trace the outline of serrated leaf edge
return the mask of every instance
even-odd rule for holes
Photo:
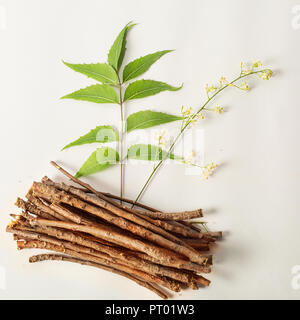
[[[148,54],[144,56],[142,56],[128,63],[125,67],[123,71],[123,75],[124,73],[124,71],[126,67],[138,60],[146,57],[150,55],[152,55],[159,52],[159,53],[163,53],[160,57],[159,56],[155,62],[161,58],[162,58],[162,56],[170,52],[174,51],[174,49],[171,50],[164,50]],[[143,63],[140,67],[133,71],[128,75],[126,79],[123,79],[123,83],[127,82],[130,77],[130,75],[136,72],[143,67],[146,63],[147,62]],[[150,65],[149,69],[151,67]],[[130,78],[129,80],[131,80]]]
[[[153,80],[147,79],[140,79],[142,80],[137,80],[134,82],[139,81],[153,81],[160,82],[166,84],[172,88],[168,89],[161,90],[164,91],[176,91],[180,90],[183,86],[184,83],[182,83],[180,87],[175,87],[164,82],[160,81]],[[146,89],[137,93],[133,95],[128,98],[128,97],[123,101],[133,100],[132,97],[136,97],[135,96],[145,92],[157,89],[159,89],[159,87],[154,87],[152,88]],[[125,92],[125,94],[127,89],[131,84],[135,83],[133,82],[126,88]]]
[[[79,71],[75,70],[70,66],[75,65],[79,65],[83,66],[90,65],[96,65],[101,64],[109,66],[115,72],[116,72],[114,68],[110,65],[106,63],[91,63],[75,64],[69,63],[63,60],[62,61],[63,63],[71,69],[76,72],[80,73],[84,75],[83,73]],[[114,81],[114,79],[109,78],[106,76],[105,75],[90,71],[90,70],[85,71],[96,75],[100,75],[100,76],[109,80],[109,82],[102,82],[91,77],[87,75],[85,75],[87,77],[95,80],[105,84],[116,84],[118,83]],[[117,77],[117,74],[116,75]]]

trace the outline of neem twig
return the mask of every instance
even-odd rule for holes
[[[156,226],[157,221],[153,220],[148,217],[135,212],[128,213],[125,208],[116,203],[111,203],[106,201],[101,198],[95,197],[90,196],[92,195],[87,194],[79,189],[71,186],[67,186],[66,184],[62,183],[59,184],[52,181],[45,176],[42,181],[46,186],[50,187],[70,193],[75,196],[79,198],[83,201],[87,201],[87,202],[97,206],[100,208],[105,209],[117,215],[144,227],[160,235],[169,240],[182,245],[187,246],[184,242],[177,237],[168,232],[164,228]],[[49,192],[45,192],[46,196]],[[193,248],[189,247],[190,251]],[[68,178],[70,175],[68,172]]]
[[[107,197],[112,199],[117,200],[130,204],[135,204],[135,206],[145,209],[152,212],[159,212],[159,210],[141,203],[136,203],[132,200],[127,198],[121,198],[121,197],[114,194],[109,193],[101,191],[102,194]],[[86,193],[94,193],[89,190],[85,188],[75,187],[78,189]],[[49,180],[50,180],[48,177],[46,178]],[[100,191],[97,190],[97,192],[100,192]]]
[[[36,248],[52,250],[61,254],[44,254],[31,257],[29,262],[35,262],[47,260],[57,260],[74,262],[98,267],[124,276],[151,290],[161,297],[166,298],[167,294],[158,286],[162,286],[176,292],[185,287],[197,289],[201,286],[208,286],[211,282],[198,273],[211,273],[212,255],[202,255],[202,251],[209,251],[209,244],[218,240],[222,236],[222,232],[204,232],[190,223],[190,219],[202,217],[202,210],[198,210],[183,212],[163,213],[153,208],[141,205],[145,212],[129,208],[116,202],[119,197],[99,192],[90,186],[78,180],[53,162],[52,164],[74,181],[84,187],[84,189],[55,182],[46,177],[42,178],[42,183],[34,182],[27,195],[28,202],[18,198],[16,202],[17,206],[24,210],[20,215],[10,214],[14,219],[7,227],[7,232],[11,232],[17,243],[18,249]],[[128,199],[128,203],[134,202]]]
[[[139,277],[145,280],[145,281],[155,283],[164,286],[169,289],[175,292],[179,292],[181,287],[179,282],[161,276],[148,274],[140,270],[129,267],[122,264],[88,254],[79,252],[58,246],[44,241],[31,240],[29,241],[17,241],[17,247],[19,250],[26,249],[30,249],[34,248],[45,249],[70,255],[80,259],[89,261],[101,264],[107,265],[114,268],[131,274]]]
[[[47,219],[53,219],[53,216],[43,211],[37,207],[35,205],[20,198],[17,198],[16,202],[15,203],[16,206],[24,210],[24,211],[28,211],[42,218]]]
[[[63,221],[68,221],[68,219],[67,219],[56,212],[50,208],[39,199],[32,194],[32,190],[31,190],[27,193],[26,198],[37,207],[41,209],[41,210],[45,212],[49,215],[57,219]]]
[[[182,263],[180,259],[175,256],[166,255],[164,250],[160,247],[156,246],[153,244],[137,239],[130,237],[129,236],[116,231],[111,228],[107,226],[102,226],[102,228],[91,226],[80,225],[72,223],[60,221],[50,220],[29,217],[29,223],[33,226],[37,225],[43,227],[43,226],[52,227],[56,227],[70,230],[75,231],[84,232],[114,243],[119,244],[126,248],[127,247],[131,247],[138,251],[143,252],[155,258],[163,263],[171,264],[175,267],[180,267]],[[201,258],[202,264],[206,263],[208,259],[207,257],[203,256],[198,253]]]
[[[170,213],[158,212],[160,211],[152,212],[148,212],[146,213],[142,212],[142,214],[144,214],[153,219],[166,220],[172,220],[176,221],[185,220],[196,218],[203,217],[203,214],[202,209],[198,209],[198,210],[187,211]]]
[[[123,217],[127,217],[132,220],[140,221],[139,217],[135,217],[126,212],[122,212],[117,208],[114,212],[118,213],[123,216],[115,216],[107,211],[92,205],[70,195],[64,191],[60,191],[53,187],[40,183],[35,182],[32,187],[34,193],[42,197],[46,197],[53,202],[60,202],[65,203],[79,209],[83,210],[101,218],[123,229],[128,230],[133,233],[164,247],[183,255],[187,257],[192,261],[202,264],[207,260],[197,252],[184,245],[178,244],[164,238],[158,234],[153,233],[152,231],[148,230],[141,226],[124,219]],[[101,205],[106,209],[112,209],[109,204],[107,206],[105,203]]]
[[[22,237],[26,239],[43,241],[65,248],[92,255],[117,262],[144,271],[154,275],[159,275],[166,276],[173,279],[190,285],[195,278],[196,275],[176,270],[177,269],[157,265],[139,258],[130,253],[123,250],[108,247],[87,241],[80,237],[72,237],[69,235],[64,237],[66,241],[57,239],[52,232],[53,237],[46,236],[34,230],[30,231],[25,231],[14,228],[7,227],[6,231],[18,236],[19,241]],[[41,227],[38,231],[44,231]],[[81,240],[76,242],[76,238]]]
[[[62,190],[69,192],[87,201],[92,201],[92,203],[97,205],[101,207],[104,205],[104,209],[105,208],[113,212],[118,215],[123,211],[123,218],[124,216],[124,211],[132,214],[149,222],[152,226],[148,224],[148,228],[149,227],[153,229],[153,220],[149,217],[147,212],[140,212],[132,208],[127,207],[119,204],[111,200],[102,193],[98,191],[88,184],[81,181],[73,176],[53,161],[49,162],[57,169],[69,178],[74,182],[80,185],[91,192],[97,196],[97,198],[89,197],[85,197],[86,193],[79,189],[67,186],[63,183],[59,184]],[[55,186],[55,187],[59,188],[58,184],[55,183],[46,177],[44,177],[43,182],[49,185]],[[159,233],[166,237],[170,236],[167,232],[161,233],[165,230],[155,228],[154,231]],[[202,210],[198,211],[197,210],[197,214],[203,216]],[[140,218],[138,222],[145,226]],[[177,240],[173,235],[173,241]],[[155,214],[159,214],[158,210]],[[154,210],[152,207],[150,211]],[[98,201],[101,199],[103,201]]]
[[[131,274],[125,272],[120,270],[118,270],[108,266],[88,261],[62,255],[56,254],[41,254],[33,256],[29,257],[29,262],[32,263],[44,261],[48,260],[57,261],[66,261],[94,267],[101,269],[120,275],[129,279],[157,294],[159,296],[164,299],[168,299],[168,297],[162,290],[157,288],[149,283],[131,275]]]

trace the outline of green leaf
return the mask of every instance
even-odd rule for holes
[[[136,24],[132,24],[132,22],[129,22],[122,30],[117,37],[112,46],[108,54],[108,63],[118,72],[121,65],[122,64],[126,49],[126,38],[128,31]]]
[[[60,99],[71,99],[87,101],[98,103],[114,103],[118,104],[119,103],[119,99],[117,94],[115,90],[109,86],[105,84],[99,85],[101,84],[95,84],[97,85],[92,85],[74,92],[70,94],[64,96]]]
[[[167,151],[164,151],[161,147],[149,144],[136,144],[131,146],[128,150],[127,157],[129,159],[144,160],[151,161],[155,161],[162,160],[168,158],[174,160],[182,161],[184,159],[181,157],[179,157],[171,153],[168,155]]]
[[[134,113],[127,117],[126,128],[127,132],[128,132],[139,129],[144,129],[163,124],[184,119],[184,117],[181,117],[165,113],[146,110],[147,111],[142,111]]]
[[[119,155],[117,151],[115,149],[107,147],[101,147],[103,148],[99,148],[91,154],[91,155],[76,174],[75,177],[78,178],[83,176],[87,176],[94,173],[99,172],[119,162]]]
[[[88,133],[82,136],[78,139],[72,142],[65,146],[62,150],[64,150],[70,147],[76,146],[93,143],[105,143],[109,142],[118,141],[118,134],[116,130],[110,126],[98,126],[94,129],[93,129]]]
[[[118,83],[118,77],[114,68],[109,65],[104,63],[88,64],[73,64],[63,61],[64,64],[70,68],[75,71],[83,74],[90,78],[94,79],[100,82],[115,85]]]
[[[126,65],[123,71],[123,82],[133,79],[141,75],[147,71],[151,66],[153,64],[164,55],[174,50],[164,50],[166,51],[161,51],[151,54],[149,54],[145,56],[135,60]]]
[[[152,80],[138,80],[128,85],[126,89],[124,96],[124,101],[143,98],[149,96],[154,95],[162,91],[175,91],[180,90],[182,86],[178,87],[174,87],[163,82],[156,81]]]

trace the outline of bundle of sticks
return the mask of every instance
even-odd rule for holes
[[[29,257],[30,263],[48,260],[67,261],[100,268],[123,276],[150,290],[166,300],[171,295],[170,291],[177,292],[184,288],[189,288],[197,289],[202,286],[208,286],[211,282],[200,274],[211,273],[212,257],[209,253],[210,245],[222,236],[222,232],[212,232],[204,231],[196,226],[191,219],[203,217],[202,209],[190,211],[170,213],[165,213],[139,203],[134,204],[132,200],[120,198],[111,194],[97,191],[91,186],[77,179],[55,163],[51,162],[56,168],[81,187],[54,182],[45,176],[41,182],[34,182],[26,196],[27,200],[17,199],[16,206],[22,209],[21,215],[10,214],[14,218],[7,227],[6,231],[12,233],[18,249],[36,248],[49,250],[55,253],[40,254]]]

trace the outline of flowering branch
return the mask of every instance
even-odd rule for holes
[[[227,87],[234,87],[246,91],[250,90],[250,86],[245,82],[240,83],[242,84],[237,84],[239,80],[247,77],[252,75],[256,75],[265,80],[269,80],[272,75],[272,69],[262,69],[258,70],[256,69],[262,66],[261,61],[255,61],[252,65],[250,69],[245,66],[244,63],[241,63],[240,68],[241,68],[240,75],[232,81],[228,82],[224,76],[219,79],[219,86],[213,86],[206,85],[205,88],[207,99],[203,105],[196,112],[192,114],[191,112],[191,108],[184,110],[183,106],[180,111],[184,117],[180,130],[178,134],[172,143],[168,150],[166,154],[158,163],[153,169],[139,193],[135,200],[137,202],[149,184],[152,178],[161,166],[166,159],[167,159],[174,148],[178,141],[187,129],[198,121],[204,119],[203,111],[214,111],[217,113],[223,113],[223,108],[219,106],[213,109],[208,109],[207,106],[213,99]],[[217,165],[213,163],[211,163],[202,168],[202,172],[205,178],[207,179],[209,175],[213,172]],[[135,205],[133,203],[132,207]]]

